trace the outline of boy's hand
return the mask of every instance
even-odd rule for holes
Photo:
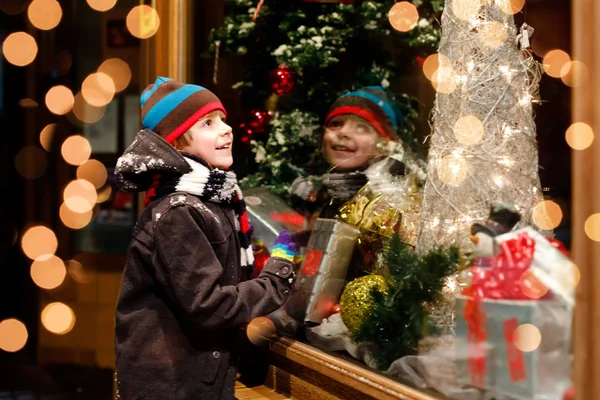
[[[278,257],[286,259],[293,262],[295,257],[296,244],[292,242],[291,235],[285,230],[281,230],[275,242],[271,255],[273,257]]]

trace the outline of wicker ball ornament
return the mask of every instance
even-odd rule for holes
[[[377,275],[367,275],[354,280],[347,285],[341,297],[340,304],[340,309],[342,320],[351,333],[356,333],[369,314],[373,311],[374,303],[371,293],[374,288],[385,293],[388,288],[387,282],[383,276]]]

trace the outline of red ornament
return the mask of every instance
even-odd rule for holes
[[[563,400],[575,400],[575,392],[574,388],[569,388],[565,393],[563,397]]]
[[[296,73],[292,70],[286,66],[282,64],[277,68],[270,73],[270,87],[273,92],[274,93],[280,96],[290,93],[293,89],[295,85],[296,81]]]
[[[268,126],[271,119],[272,113],[269,111],[260,110],[256,109],[251,111],[250,115],[250,119],[246,126],[251,129],[256,133],[263,133]]]

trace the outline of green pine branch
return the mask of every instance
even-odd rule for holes
[[[374,301],[373,311],[354,335],[356,342],[369,342],[375,344],[374,356],[380,369],[387,369],[393,361],[403,356],[416,353],[419,342],[427,328],[428,314],[426,306],[440,300],[445,279],[457,272],[460,254],[457,247],[435,249],[420,257],[416,254],[412,247],[402,242],[399,235],[394,235],[389,244],[387,252],[388,291],[384,293],[374,290],[372,294]]]

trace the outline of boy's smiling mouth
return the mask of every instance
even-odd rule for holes
[[[334,146],[330,146],[332,150],[336,151],[354,153],[355,151],[356,150],[340,145],[332,145]]]
[[[231,147],[231,143],[226,143],[228,144],[225,144],[221,146],[216,148],[216,150],[222,150],[229,149]]]

